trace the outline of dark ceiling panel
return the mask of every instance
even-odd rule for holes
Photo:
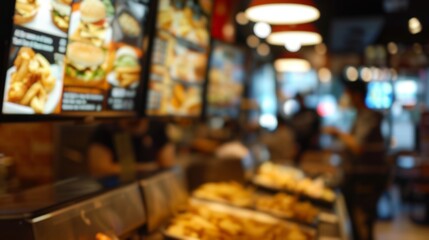
[[[373,43],[377,38],[382,28],[385,20],[381,17],[365,17],[363,18],[341,18],[333,20],[331,27],[331,35],[329,45],[331,50],[335,52],[362,52],[366,46]]]

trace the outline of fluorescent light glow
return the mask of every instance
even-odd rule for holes
[[[300,4],[279,3],[275,4],[270,4],[258,5],[251,7],[246,10],[246,15],[251,21],[258,22],[264,22],[272,24],[298,24],[303,23],[312,22],[316,20],[320,17],[320,13],[318,9],[312,6],[304,5]]]
[[[370,82],[371,81],[373,76],[372,73],[371,69],[367,68],[368,67],[363,67],[361,70],[360,74],[363,81],[368,82]]]
[[[303,46],[314,45],[318,44],[322,42],[322,38],[320,34],[315,32],[299,31],[289,31],[285,32],[275,32],[270,35],[267,39],[267,42],[274,45],[283,45],[288,42],[297,42],[301,44]]]
[[[271,114],[264,114],[259,117],[259,122],[260,126],[261,126],[270,130],[274,130],[277,128],[278,124],[278,122],[276,116]]]
[[[231,24],[228,24],[224,25],[223,29],[222,29],[224,37],[228,39],[229,39],[233,38],[235,33],[235,29],[233,25]]]
[[[410,33],[415,34],[417,34],[421,32],[422,30],[422,26],[421,22],[416,18],[414,17],[409,20],[408,25]]]
[[[285,44],[285,48],[290,52],[298,52],[300,50],[302,46],[300,42],[294,41],[287,41]]]
[[[320,70],[319,68],[318,74],[320,81],[320,82],[324,83],[328,83],[331,82],[332,78],[332,74],[330,70],[327,68],[321,68]]]
[[[381,71],[380,69],[376,67],[372,67],[371,70],[372,76],[372,80],[381,80]]]
[[[244,12],[239,12],[236,16],[236,22],[241,25],[245,25],[249,23],[249,21]]]
[[[252,35],[248,36],[246,41],[248,46],[252,48],[256,48],[259,45],[260,41],[256,36]]]
[[[254,25],[254,29],[253,29],[256,36],[263,39],[267,37],[271,34],[271,26],[268,24],[264,22],[259,22]]]
[[[394,55],[398,53],[398,48],[397,44],[393,42],[389,42],[387,46],[388,52],[392,55]]]
[[[269,55],[270,53],[270,48],[267,44],[263,43],[261,44],[257,47],[257,52],[259,55],[264,57]]]
[[[279,72],[306,72],[310,70],[311,70],[311,66],[309,62],[307,60],[298,58],[280,58],[275,61],[275,69]]]
[[[346,76],[349,81],[357,81],[359,77],[359,75],[358,70],[354,67],[351,66],[346,69]]]
[[[299,103],[294,99],[290,99],[286,101],[285,102],[283,105],[283,112],[286,116],[290,116],[296,113],[299,109]]]

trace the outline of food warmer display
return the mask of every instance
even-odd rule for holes
[[[111,189],[107,189],[97,181],[86,179],[76,179],[63,182],[50,186],[41,187],[15,195],[0,197],[0,239],[54,240],[59,239],[98,239],[216,239],[298,239],[348,239],[347,223],[348,219],[341,193],[337,192],[332,209],[327,209],[316,203],[300,200],[297,195],[282,193],[271,194],[266,192],[260,192],[253,184],[226,182],[206,183],[190,194],[186,188],[186,172],[179,167],[152,174],[136,181]]]
[[[91,180],[72,180],[49,186],[42,187],[14,195],[5,196],[0,199],[0,239],[53,240],[61,239],[65,240],[88,239],[94,239],[101,236],[108,236],[112,239],[122,238],[126,239],[136,235],[136,230],[146,222],[146,215],[142,202],[139,187],[136,183],[123,186],[106,192],[98,182]]]

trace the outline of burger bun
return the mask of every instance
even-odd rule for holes
[[[107,14],[106,11],[106,7],[101,0],[83,0],[80,6],[81,21],[87,23],[95,23],[102,20],[106,19]]]
[[[103,50],[93,45],[87,43],[77,42],[73,42],[69,44],[67,51],[67,58],[69,62],[75,65],[86,67],[94,67],[99,66],[103,64],[105,60],[105,54]]]

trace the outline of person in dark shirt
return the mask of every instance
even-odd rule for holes
[[[87,154],[90,173],[96,177],[106,177],[120,174],[122,170],[121,167],[118,145],[115,141],[115,137],[119,134],[125,134],[127,136],[133,150],[133,155],[136,161],[136,166],[138,171],[153,170],[162,167],[168,167],[173,165],[175,156],[175,149],[174,144],[170,143],[166,133],[166,124],[159,122],[151,122],[145,118],[140,120],[122,120],[117,124],[102,124],[95,130],[89,144]]]
[[[354,240],[373,240],[373,228],[376,217],[378,199],[386,188],[388,173],[389,170],[385,156],[386,148],[384,140],[381,131],[381,127],[383,116],[379,113],[372,110],[367,107],[365,101],[367,93],[367,84],[360,80],[355,82],[346,82],[345,87],[345,92],[354,108],[357,110],[357,115],[350,133],[343,132],[333,127],[324,128],[324,132],[333,136],[340,140],[345,147],[344,156],[344,176],[343,191],[353,227]]]
[[[321,120],[316,110],[309,108],[305,105],[305,100],[303,95],[299,94],[295,97],[299,104],[299,108],[298,112],[293,115],[290,121],[291,126],[294,132],[295,138],[296,143],[298,148],[295,160],[296,165],[308,150],[317,150],[319,145],[319,140]]]

